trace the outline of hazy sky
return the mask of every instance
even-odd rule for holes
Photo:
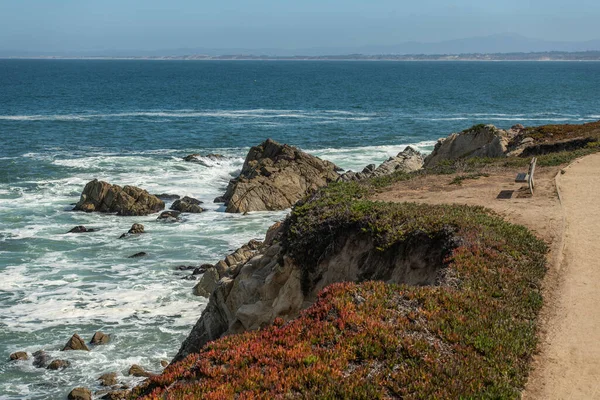
[[[409,41],[435,41],[510,32],[534,38],[571,41],[600,39],[600,0],[506,0],[498,1],[430,0],[372,0],[368,1],[346,0],[164,0],[0,0],[0,49],[60,51],[67,50],[126,49],[150,50],[180,48],[284,48],[335,47],[373,45],[388,45]]]

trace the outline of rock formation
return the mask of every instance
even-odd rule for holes
[[[111,373],[106,373],[102,375],[98,378],[102,386],[112,386],[117,384],[118,383],[117,378],[117,374],[114,372],[109,372]]]
[[[191,154],[183,157],[183,161],[195,163],[208,167],[215,164],[220,164],[218,163],[226,158],[226,157],[220,154],[211,153],[203,155],[197,153]]]
[[[199,206],[202,202],[202,201],[186,196],[181,199],[175,201],[169,209],[174,210],[181,212],[194,213],[200,213],[206,211]]]
[[[376,168],[374,164],[372,164],[364,168],[362,172],[354,172],[350,171],[343,174],[339,177],[339,181],[344,181],[359,180],[369,178],[382,176],[391,174],[395,172],[404,172],[406,173],[416,171],[423,167],[424,159],[421,153],[412,147],[408,146],[395,157],[391,157]]]
[[[431,237],[424,234],[399,243],[384,251],[378,250],[372,237],[360,232],[350,232],[335,239],[331,253],[320,261],[314,270],[306,275],[298,262],[290,257],[280,240],[286,229],[284,223],[273,228],[262,248],[247,261],[243,261],[219,274],[219,280],[202,315],[181,347],[174,361],[179,361],[189,354],[198,351],[203,345],[224,335],[258,329],[271,323],[278,317],[289,320],[297,316],[299,312],[313,303],[318,292],[326,286],[334,282],[347,281],[381,280],[391,283],[405,283],[413,285],[434,285],[440,278],[447,250],[455,247],[451,230],[442,229],[437,236]]]
[[[75,206],[74,210],[93,212],[117,213],[117,215],[130,216],[142,216],[157,212],[165,208],[164,202],[155,196],[142,189],[132,186],[127,186],[121,187],[117,185],[112,185],[106,182],[95,179],[86,184],[80,199]]]
[[[98,229],[91,228],[87,228],[84,226],[83,226],[79,225],[81,226],[77,226],[68,231],[68,233],[81,233],[96,232],[97,230]]]
[[[130,367],[130,368],[128,372],[128,375],[136,377],[149,377],[155,375],[151,373],[146,371],[140,366],[136,364],[135,364]]]
[[[514,132],[509,132],[499,129],[492,125],[481,125],[475,126],[459,133],[454,133],[445,138],[439,139],[432,153],[425,158],[424,167],[432,167],[444,160],[452,160],[461,158],[478,157],[505,157],[510,139],[514,136]]]
[[[67,399],[70,400],[92,400],[92,395],[90,390],[84,387],[77,387],[72,390],[68,395]]]
[[[89,349],[83,340],[78,334],[74,334],[69,340],[66,344],[61,351],[78,350],[90,351],[89,350]]]
[[[164,222],[178,222],[181,220],[179,216],[182,213],[178,211],[169,210],[167,211],[163,211],[157,218],[157,220]]]
[[[50,370],[59,370],[64,369],[70,366],[70,362],[66,360],[62,360],[58,359],[53,361],[48,365],[47,369]]]
[[[22,360],[28,360],[29,358],[26,352],[20,351],[16,351],[18,352],[11,353],[9,357],[11,361]]]
[[[225,195],[219,198],[227,204],[226,212],[241,213],[252,211],[275,210],[281,210],[289,208],[304,196],[338,178],[337,167],[332,163],[310,155],[294,147],[280,144],[269,139],[259,145],[251,148],[247,156],[239,177],[230,181]]]
[[[144,225],[138,223],[134,223],[131,227],[127,233],[123,233],[119,238],[123,238],[127,237],[131,235],[138,235],[146,232],[145,231]]]
[[[90,342],[90,344],[95,345],[102,345],[106,344],[110,342],[110,336],[98,331],[93,336]]]
[[[33,365],[35,367],[39,368],[43,368],[47,365],[49,356],[47,354],[44,350],[38,350],[32,354],[34,358]]]

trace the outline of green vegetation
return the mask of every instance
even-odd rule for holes
[[[462,133],[465,133],[476,130],[480,130],[486,127],[488,125],[486,124],[476,124],[469,128],[463,130]]]
[[[414,287],[376,282],[334,284],[324,290],[315,304],[303,312],[299,318],[284,324],[281,320],[264,330],[225,337],[214,342],[135,389],[133,395],[149,399],[295,398],[356,399],[405,398],[519,398],[536,344],[536,318],[541,305],[540,283],[545,271],[546,246],[523,227],[508,223],[480,207],[377,203],[367,200],[378,184],[349,182],[330,185],[304,204],[296,206],[288,223],[286,243],[291,254],[308,269],[321,257],[338,234],[350,229],[372,235],[382,249],[409,238],[417,233],[433,235],[450,226],[458,244],[450,253],[443,275],[452,277],[452,284],[443,279],[440,286]]]

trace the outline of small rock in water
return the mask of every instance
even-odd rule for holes
[[[29,357],[28,357],[27,353],[22,351],[20,351],[10,354],[10,360],[14,361],[17,360],[28,360]]]
[[[145,252],[139,252],[137,253],[132,255],[127,258],[137,258],[147,256],[147,253]]]
[[[127,233],[122,234],[119,238],[123,238],[136,234],[134,235],[145,233],[144,228],[144,226],[142,224],[134,223]]]
[[[206,211],[198,205],[203,204],[200,200],[186,196],[181,199],[175,201],[170,208],[172,210],[176,210],[181,212],[194,213],[200,213]]]
[[[203,274],[207,269],[215,267],[213,266],[215,265],[205,263],[207,264],[203,264],[199,267],[198,267],[193,270],[192,275],[196,275]]]
[[[157,221],[158,220],[166,222],[176,222],[180,221],[179,214],[180,216],[181,212],[172,210],[170,211],[164,211],[157,217]]]
[[[73,228],[67,233],[85,233],[94,232],[98,230],[94,228],[87,228],[84,226],[77,226]]]
[[[74,334],[69,340],[61,351],[78,350],[90,351],[89,350],[89,349],[83,340],[78,334]]]
[[[181,265],[177,266],[173,269],[180,271],[184,271],[193,270],[198,267],[193,266]]]
[[[57,370],[64,369],[70,366],[70,362],[66,360],[62,360],[58,359],[53,361],[48,365],[47,369],[50,370]]]
[[[184,280],[197,280],[197,277],[194,275],[187,275],[189,276],[185,276],[180,279]]]
[[[102,386],[112,386],[117,384],[117,373],[115,372],[109,372],[111,373],[106,373],[100,376],[98,379],[101,383]]]
[[[215,203],[224,203],[226,201],[224,197],[225,196],[220,196],[216,197],[213,201]]]
[[[166,368],[169,364],[170,363],[166,360],[161,360],[161,362],[160,363],[163,368]]]
[[[180,199],[180,196],[175,194],[171,194],[163,193],[161,194],[154,194],[154,196],[155,196],[161,200],[167,200],[167,201],[171,200],[175,200]]]
[[[129,375],[136,377],[149,377],[155,375],[146,371],[140,366],[136,364],[135,364],[130,367],[128,374]]]
[[[42,368],[45,367],[48,361],[48,357],[47,353],[43,350],[40,350],[33,353],[34,361],[33,360],[33,365],[38,368]]]
[[[68,395],[67,399],[70,400],[90,400],[92,399],[92,395],[89,389],[88,389],[84,387],[77,387],[72,390]]]
[[[93,336],[90,342],[93,345],[101,345],[109,343],[110,340],[110,336],[98,331]]]

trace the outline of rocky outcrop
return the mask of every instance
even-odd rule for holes
[[[444,160],[453,160],[461,158],[480,157],[505,157],[508,145],[515,132],[509,132],[499,129],[492,125],[476,125],[471,128],[461,132],[452,134],[447,137],[438,140],[432,153],[425,158],[424,166],[427,168],[435,166]]]
[[[130,368],[128,372],[128,375],[136,377],[150,377],[155,375],[155,374],[148,372],[143,368],[140,366],[136,364],[135,364],[130,367]]]
[[[117,378],[117,374],[114,372],[109,372],[111,373],[106,373],[102,375],[98,378],[102,386],[113,386],[117,384],[118,383]]]
[[[227,274],[222,275],[210,297],[208,304],[190,334],[184,342],[174,360],[179,361],[189,354],[198,351],[203,345],[224,335],[259,329],[270,324],[278,317],[288,320],[294,318],[304,309],[314,302],[319,291],[329,284],[345,281],[381,280],[390,283],[404,283],[412,285],[433,285],[441,279],[446,255],[456,245],[453,241],[452,230],[444,228],[436,235],[419,234],[396,244],[384,251],[378,250],[373,238],[362,232],[349,232],[336,238],[331,245],[331,252],[318,263],[310,273],[301,266],[302,260],[293,260],[278,239],[286,229],[284,224],[277,228],[278,234],[271,233],[271,241],[265,241],[264,247],[247,261],[229,270]]]
[[[61,351],[80,350],[89,351],[89,349],[83,340],[78,334],[74,334],[69,340],[66,344]]]
[[[87,228],[84,226],[77,226],[68,231],[68,233],[84,233],[95,232],[98,230],[94,228]]]
[[[395,157],[391,157],[376,168],[374,164],[371,164],[364,168],[362,172],[355,172],[349,171],[343,174],[339,178],[340,181],[348,181],[359,180],[387,175],[397,172],[403,172],[407,173],[419,170],[423,167],[424,159],[422,154],[411,146],[408,146]]]
[[[166,201],[168,201],[180,199],[180,196],[175,194],[162,193],[160,194],[154,194],[154,196],[155,196],[161,200]]]
[[[61,370],[66,368],[70,366],[70,362],[66,360],[62,360],[58,359],[53,361],[48,365],[47,369],[50,370]]]
[[[95,345],[102,345],[106,344],[110,342],[110,336],[103,333],[103,332],[97,331],[93,336],[90,342],[90,344]]]
[[[179,216],[180,216],[181,212],[177,211],[169,210],[167,211],[163,211],[157,218],[158,221],[167,222],[178,222],[181,220]]]
[[[209,297],[216,287],[218,282],[223,278],[229,277],[236,269],[255,255],[262,245],[262,242],[252,240],[212,266],[202,265],[206,268],[198,284],[194,287],[193,292],[196,296]]]
[[[28,360],[29,358],[27,353],[22,351],[18,351],[13,353],[9,355],[9,357],[11,361],[22,360]]]
[[[138,235],[146,232],[145,231],[144,225],[136,223],[134,223],[131,227],[127,233],[123,233],[119,238],[125,238],[132,235]]]
[[[199,206],[204,202],[190,197],[186,196],[181,199],[175,201],[169,209],[174,210],[181,212],[192,213],[200,213],[206,210]]]
[[[191,154],[183,157],[183,161],[195,163],[208,167],[212,166],[219,163],[227,157],[220,154],[211,153],[203,155],[197,153]]]
[[[72,390],[68,395],[67,399],[70,400],[92,400],[92,395],[90,390],[84,387],[77,387]]]
[[[132,186],[126,186],[122,187],[95,179],[86,185],[79,201],[75,206],[74,210],[90,212],[118,213],[116,215],[131,216],[142,216],[157,212],[165,208],[164,202],[155,196],[150,194],[145,190]]]
[[[275,210],[281,210],[289,208],[304,196],[338,178],[337,167],[332,163],[310,155],[294,147],[280,144],[269,139],[259,145],[251,148],[247,156],[239,177],[230,181],[225,195],[218,199],[226,203],[226,212],[241,213],[252,211]]]

